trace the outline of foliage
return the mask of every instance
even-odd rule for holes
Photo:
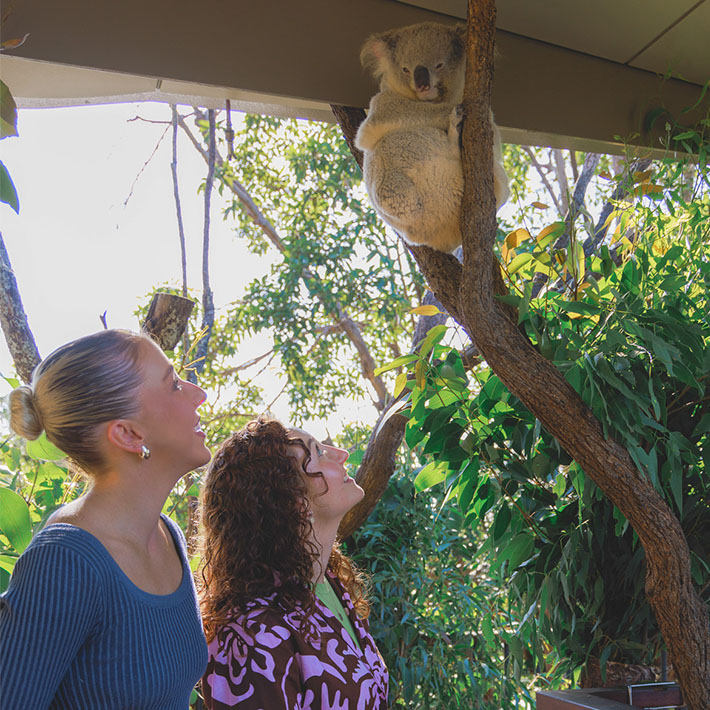
[[[329,415],[339,398],[361,399],[368,392],[360,378],[352,374],[361,371],[357,353],[341,327],[344,316],[356,322],[374,359],[383,361],[408,344],[411,322],[403,314],[420,295],[421,277],[412,273],[409,253],[386,233],[368,203],[359,173],[338,130],[332,126],[248,115],[235,137],[237,158],[223,165],[218,174],[220,192],[229,198],[224,216],[235,221],[237,234],[258,254],[264,251],[268,242],[261,227],[257,225],[231,193],[230,183],[240,182],[281,239],[280,255],[267,276],[253,280],[242,298],[230,308],[222,325],[226,347],[237,348],[242,339],[257,332],[271,333],[278,362],[289,383],[288,395],[296,422]]]
[[[25,442],[14,436],[7,437],[0,447],[0,593],[6,589],[17,558],[24,550],[32,537],[44,524],[51,513],[64,503],[80,494],[83,489],[83,479],[79,476],[71,476],[63,460],[64,454],[55,447],[42,435],[36,442]],[[13,386],[18,386],[18,381],[8,379]],[[7,418],[7,412],[3,412],[3,417]]]
[[[587,256],[575,236],[563,250],[553,246],[563,227],[557,223],[541,231],[527,253],[505,255],[512,293],[503,299],[519,308],[519,323],[539,351],[555,364],[603,424],[605,434],[621,442],[679,517],[692,551],[693,576],[706,602],[710,596],[710,569],[707,564],[710,512],[705,474],[710,459],[708,377],[710,369],[710,264],[708,260],[710,206],[703,134],[693,133],[701,157],[694,187],[688,192],[680,181],[688,166],[664,160],[638,179],[627,201],[618,203],[608,222],[615,227],[599,255]],[[408,399],[407,444],[420,449],[428,462],[419,472],[414,485],[421,491],[440,486],[458,501],[467,522],[486,537],[476,552],[477,564],[488,567],[498,593],[491,601],[494,616],[487,633],[496,633],[510,645],[515,674],[543,672],[555,684],[579,672],[590,655],[627,662],[654,662],[663,643],[644,595],[644,556],[638,542],[622,515],[484,364],[467,373],[458,350],[443,344],[445,326],[429,334],[429,345],[416,357],[393,363],[389,367],[406,366]],[[542,273],[563,286],[531,298],[535,273]],[[513,608],[521,621],[512,626],[506,617]],[[505,243],[513,251],[518,234]]]
[[[504,645],[493,635],[484,636],[479,630],[490,612],[489,599],[497,593],[475,561],[475,551],[480,541],[476,533],[466,526],[456,505],[417,495],[406,466],[392,481],[373,514],[347,545],[355,559],[370,574],[372,611],[369,621],[371,630],[390,670],[391,680],[391,701],[394,707],[416,710],[427,708],[493,710],[513,701],[519,691],[513,678],[507,675]]]
[[[17,136],[17,111],[14,99],[9,89],[5,83],[0,80],[0,140],[9,137]],[[0,160],[0,202],[6,203],[17,213],[19,213],[19,199],[13,182],[5,165]]]

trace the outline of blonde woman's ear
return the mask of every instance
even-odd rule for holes
[[[150,456],[150,452],[146,445],[143,435],[135,429],[130,420],[119,419],[110,421],[106,425],[106,438],[113,446],[121,450],[141,456],[141,458],[146,459]],[[148,455],[143,455],[143,449],[148,451]]]

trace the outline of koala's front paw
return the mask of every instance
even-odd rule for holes
[[[464,117],[464,109],[462,104],[458,104],[451,110],[449,131],[450,135],[460,135],[461,127]]]

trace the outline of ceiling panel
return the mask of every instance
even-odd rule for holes
[[[697,4],[697,0],[593,0],[497,0],[497,27],[517,34],[614,61],[624,63],[633,57]],[[465,19],[467,11],[467,0],[396,0]],[[709,25],[705,23],[706,35]]]
[[[702,85],[710,79],[710,3],[706,0],[655,42],[632,62],[632,66],[664,74],[670,70],[674,76]]]
[[[116,3],[77,0],[21,0],[3,25],[4,38],[30,36],[25,44],[0,56],[0,73],[23,106],[71,105],[122,100],[178,101],[217,107],[229,98],[236,109],[332,120],[328,103],[365,107],[377,87],[358,62],[361,43],[368,34],[427,20],[449,21],[462,0],[428,0],[449,16],[393,0],[239,0],[229,3],[218,0],[204,0],[199,14],[190,0],[122,0]],[[590,7],[610,12],[607,0],[583,4],[575,0],[528,0],[519,6],[528,13],[533,5],[545,9],[545,16],[533,12],[523,24],[546,40],[499,28],[493,110],[507,140],[597,150],[621,150],[614,137],[640,135],[639,143],[648,139],[642,131],[647,112],[662,106],[674,115],[697,100],[698,86],[681,81],[661,81],[654,73],[562,46],[583,40],[563,29],[572,7],[581,14],[572,27],[585,27],[591,35]],[[644,0],[645,6],[667,20],[667,6],[687,7],[686,0],[669,0],[658,5],[655,0]],[[515,0],[498,0],[504,22]],[[638,6],[637,0],[618,0],[620,7]],[[549,18],[549,8],[557,8],[556,26]],[[543,34],[557,26],[557,36]]]

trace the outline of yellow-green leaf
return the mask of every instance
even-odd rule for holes
[[[523,228],[519,228],[512,231],[506,236],[505,241],[505,245],[510,249],[514,248],[524,241],[531,238],[531,236],[527,229]]]
[[[47,439],[44,431],[37,440],[27,442],[26,449],[28,456],[35,459],[53,461],[60,460],[66,458],[65,454]]]
[[[0,45],[0,51],[4,51],[10,49],[15,49],[21,46],[26,41],[29,36],[29,33],[27,33],[21,38],[16,38],[3,41]]]
[[[393,394],[395,398],[399,396],[403,390],[406,384],[407,380],[407,372],[402,372],[398,374],[396,379]]]
[[[420,305],[410,310],[409,313],[418,315],[427,316],[433,316],[442,312],[434,305]]]
[[[508,268],[508,273],[511,275],[517,272],[520,268],[533,259],[532,253],[527,253],[520,254],[513,259]]]

